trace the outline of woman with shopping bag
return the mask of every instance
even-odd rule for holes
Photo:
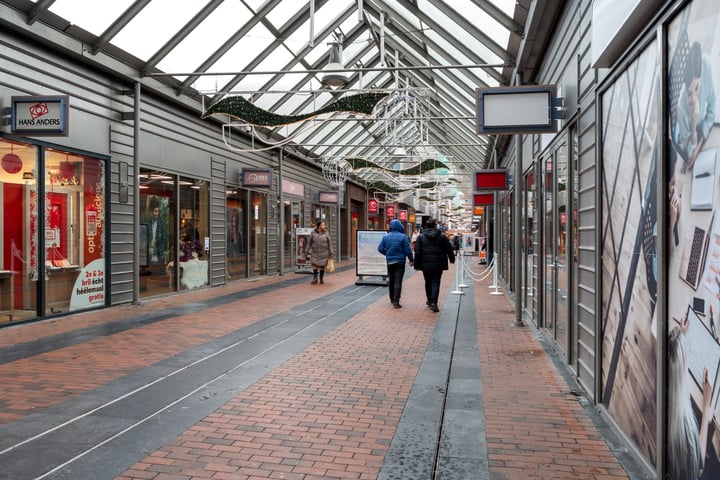
[[[313,273],[313,278],[311,284],[324,283],[324,275],[328,266],[328,262],[334,258],[334,252],[331,238],[327,230],[324,222],[316,221],[316,227],[311,233],[308,245],[309,255]],[[334,261],[331,268],[334,270]]]

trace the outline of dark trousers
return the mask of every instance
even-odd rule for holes
[[[437,305],[439,296],[440,286],[443,270],[423,270],[423,274],[425,285],[425,292],[428,303]]]
[[[387,264],[389,294],[390,302],[399,302],[400,300],[402,288],[402,283],[405,271],[405,262],[401,263],[393,263]]]

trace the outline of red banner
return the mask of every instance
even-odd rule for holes
[[[508,176],[506,170],[483,170],[475,172],[475,181],[474,188],[477,191],[492,190],[508,190]]]
[[[490,193],[485,194],[474,194],[474,200],[473,205],[476,206],[493,205],[494,201],[494,194]]]

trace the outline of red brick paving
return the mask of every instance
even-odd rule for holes
[[[137,479],[154,468],[160,458],[164,472],[178,478],[217,478],[214,473],[222,472],[234,479],[276,478],[293,479],[373,479],[377,477],[434,328],[437,317],[410,291],[422,291],[422,277],[416,274],[405,283],[404,307],[400,310],[393,309],[385,295],[357,316],[323,337],[182,435],[177,440],[144,459],[119,479]]]
[[[162,448],[152,453],[121,475],[118,480],[143,479],[162,480],[201,479],[376,479],[438,317],[425,308],[421,274],[405,281],[402,310],[393,309],[385,295],[362,312],[308,347]],[[530,328],[512,326],[514,314],[506,296],[491,296],[486,282],[475,284],[475,298],[491,480],[579,479],[612,480],[628,478],[552,363]],[[222,336],[248,324],[355,282],[354,270],[327,275],[325,286],[304,284],[284,288],[282,296],[272,293],[203,310],[0,366],[0,384],[7,386],[0,407],[0,423],[8,422],[64,400],[197,345]],[[177,305],[177,301],[193,302],[287,279],[280,276],[252,282],[236,282],[222,287],[210,288],[48,321],[0,329],[0,347]],[[443,277],[444,296],[452,287],[453,271]]]
[[[616,480],[629,478],[618,462],[574,395],[569,393],[569,387],[557,371],[530,327],[514,325],[515,318],[514,307],[505,295],[487,295],[489,282],[476,284],[475,302],[476,306],[488,454],[492,480],[538,480],[553,479]]]

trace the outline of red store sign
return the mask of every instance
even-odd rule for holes
[[[379,206],[379,202],[378,201],[374,199],[370,199],[368,202],[368,213],[378,213]]]

